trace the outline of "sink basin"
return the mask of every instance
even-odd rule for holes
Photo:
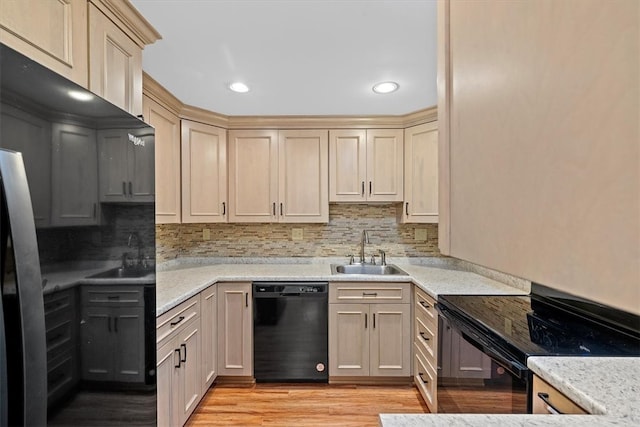
[[[102,278],[106,279],[125,278],[139,278],[144,277],[151,274],[155,274],[155,267],[149,268],[135,268],[137,267],[127,268],[118,267],[89,276],[86,278],[93,279],[97,279]]]
[[[332,274],[354,274],[377,275],[408,275],[408,274],[396,266],[391,264],[385,265],[361,264],[351,264],[341,265],[331,264]]]

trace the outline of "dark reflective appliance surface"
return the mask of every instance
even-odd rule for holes
[[[0,44],[0,147],[22,153],[33,209],[43,286],[42,293],[45,321],[48,425],[156,425],[155,320],[154,146],[154,130],[142,121]],[[2,299],[5,325],[12,325],[16,289],[10,238],[3,249]],[[22,392],[18,379],[10,377],[2,389],[10,396],[10,409],[21,406]],[[20,350],[19,340],[9,341],[14,345],[6,348],[9,370],[21,370],[11,361]],[[79,101],[69,96],[70,90],[92,96],[90,101]],[[121,197],[116,204],[101,196],[112,192]],[[145,197],[134,198],[139,185],[145,185]],[[126,268],[108,269],[126,259],[129,263]],[[86,271],[97,273],[84,284],[83,278]],[[125,172],[122,179],[112,172],[119,167]],[[19,337],[20,330],[7,332]]]

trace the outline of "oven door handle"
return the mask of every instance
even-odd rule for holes
[[[441,305],[437,303],[436,307],[440,315],[469,342],[519,379],[526,379],[529,370],[519,362],[513,359],[507,355],[498,353],[490,342],[479,335],[472,326],[467,324]]]

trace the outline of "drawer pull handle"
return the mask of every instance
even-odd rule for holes
[[[546,407],[546,408],[551,414],[558,415],[563,415],[564,413],[559,410],[551,404],[549,397],[549,394],[541,392],[538,392],[538,397],[545,403]]]
[[[419,333],[420,335],[425,341],[429,341],[431,339],[428,337],[426,337],[424,332],[421,332]]]
[[[366,182],[362,181],[361,186],[361,192],[363,198],[365,194],[365,183]]]
[[[222,202],[223,212],[222,211],[222,216],[225,216],[226,214],[226,202]]]
[[[405,208],[405,212],[406,216],[409,216],[409,212],[408,208],[409,202],[406,202]]]
[[[376,292],[372,293],[363,292],[363,297],[369,296],[376,297],[377,297],[377,293]]]
[[[366,312],[365,315],[365,330],[368,326],[368,316]]]
[[[369,181],[369,194],[371,197],[372,193],[372,181]]]
[[[245,307],[248,308],[248,293],[245,293]]]
[[[428,384],[430,382],[426,380],[423,377],[424,373],[420,372],[419,371],[418,376],[420,379],[424,384]]]
[[[120,296],[118,295],[109,295],[108,298],[108,300],[119,300]]]
[[[177,325],[183,321],[185,317],[184,316],[180,316],[178,320],[174,322],[171,322],[170,325],[172,327]]]
[[[187,357],[187,349],[186,344],[182,343],[180,347],[182,348],[180,349],[184,349],[184,357],[181,361],[181,362],[186,363]]]
[[[428,309],[432,307],[427,303],[424,301],[420,301],[419,304],[425,308]]]
[[[178,363],[178,364],[173,366],[176,368],[180,368],[181,366],[181,354],[180,349],[176,349],[175,348],[174,353],[177,352],[178,354],[178,359],[177,357]]]
[[[373,327],[375,330],[376,326],[376,315],[374,312],[373,317]]]

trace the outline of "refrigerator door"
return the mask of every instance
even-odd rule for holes
[[[13,266],[15,270],[15,287],[12,300],[14,306],[10,312],[13,317],[4,319],[6,346],[6,352],[3,359],[7,364],[8,388],[12,393],[2,393],[8,400],[8,423],[29,426],[44,426],[47,422],[47,383],[45,326],[41,276],[37,242],[31,201],[22,154],[0,149],[1,236],[0,245],[2,252],[2,275],[3,299],[12,292],[6,289],[12,285],[5,282],[7,250],[13,248]],[[5,317],[9,311],[5,300],[3,306]],[[8,246],[9,237],[12,243]]]

